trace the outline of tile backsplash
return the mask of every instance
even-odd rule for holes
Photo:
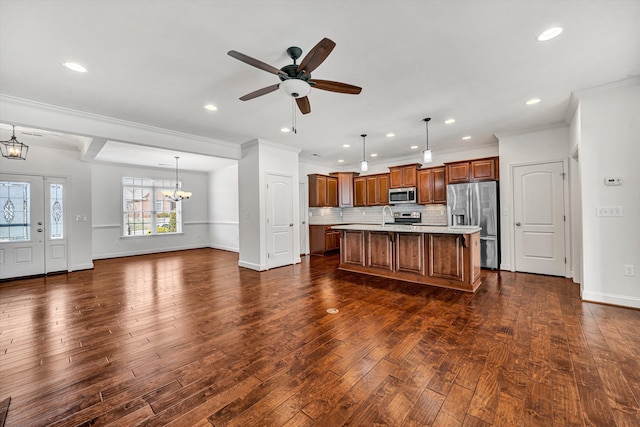
[[[374,207],[336,208],[309,208],[309,225],[315,225],[349,223],[381,223],[382,219],[382,206]],[[430,205],[403,204],[399,205],[392,205],[391,208],[394,213],[399,212],[410,212],[419,211],[422,215],[422,223],[430,225],[447,225],[446,209],[446,205]]]

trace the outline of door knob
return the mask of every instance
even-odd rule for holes
[[[38,224],[36,225],[42,225],[43,224],[42,221],[40,221],[36,223]]]
[[[289,225],[290,227],[294,227],[292,226],[295,224],[291,223]]]
[[[516,225],[517,226],[521,226],[521,223],[520,222],[516,222],[515,226]]]
[[[37,230],[38,232],[42,232],[44,230],[42,228],[38,228]]]

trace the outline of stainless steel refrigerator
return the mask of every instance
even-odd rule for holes
[[[487,182],[453,184],[447,185],[447,213],[449,226],[481,226],[481,264],[482,268],[498,269],[500,256],[499,245],[499,214],[498,181],[489,181]]]

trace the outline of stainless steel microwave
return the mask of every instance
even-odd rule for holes
[[[417,203],[417,194],[416,187],[410,187],[406,188],[397,188],[389,189],[389,204],[413,203]]]

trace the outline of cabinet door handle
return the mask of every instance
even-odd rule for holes
[[[293,223],[290,223],[289,226],[292,227],[293,227]]]

